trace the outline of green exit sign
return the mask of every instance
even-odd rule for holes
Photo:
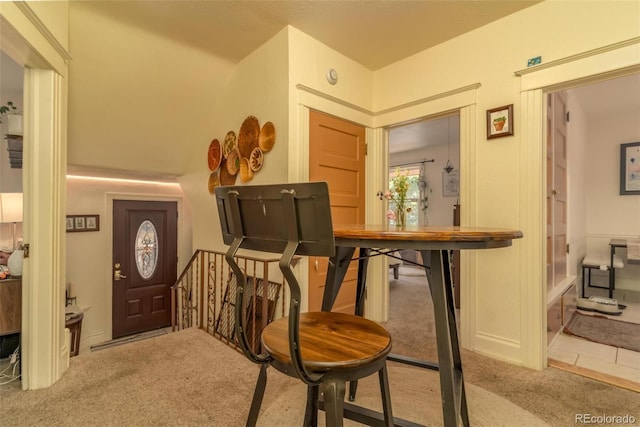
[[[541,64],[541,56],[539,56],[532,58],[528,59],[527,66],[528,67],[529,67]]]

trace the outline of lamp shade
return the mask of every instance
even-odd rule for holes
[[[23,193],[0,193],[0,223],[14,223],[23,221]]]

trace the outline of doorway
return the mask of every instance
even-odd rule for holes
[[[640,141],[640,128],[637,124],[640,116],[640,74],[632,74],[603,81],[567,88],[569,119],[567,123],[567,161],[568,241],[569,247],[567,275],[576,279],[577,288],[575,292],[578,296],[608,296],[607,290],[594,287],[586,287],[583,295],[580,264],[585,255],[607,257],[610,250],[608,242],[612,239],[630,239],[640,234],[640,222],[637,218],[638,205],[633,196],[619,195],[619,179],[620,143]],[[637,367],[638,353],[625,349],[588,341],[582,338],[560,333],[554,337],[548,351],[549,364],[573,370],[593,371],[615,383],[621,379],[637,381],[640,371]],[[620,316],[610,316],[614,320],[640,324],[640,266],[625,263],[625,268],[615,270],[616,278],[615,298],[627,307]],[[592,283],[597,286],[608,285],[608,271],[593,271]],[[617,252],[624,258],[625,253],[623,248]],[[572,319],[563,319],[563,326]],[[581,315],[594,314],[580,311]]]
[[[171,202],[128,200],[113,200],[113,275],[112,279],[113,297],[112,336],[116,338],[136,333],[169,326],[171,321],[171,304],[170,289],[177,279],[177,202]]]

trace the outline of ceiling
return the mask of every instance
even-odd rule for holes
[[[331,1],[309,0],[286,0],[266,1],[262,0],[228,1],[217,0],[121,1],[96,0],[82,4],[113,18],[184,43],[236,63],[263,44],[287,25],[291,25],[371,70],[375,70],[538,3],[543,0],[485,0],[477,1],[426,0],[416,1],[394,0],[345,0]]]

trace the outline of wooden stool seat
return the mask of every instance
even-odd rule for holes
[[[359,370],[367,366],[371,366],[371,373],[379,371],[381,366],[391,349],[391,338],[388,332],[381,326],[375,322],[361,317],[339,313],[327,312],[311,312],[300,314],[300,342],[302,357],[306,368],[311,372],[317,373],[332,370]],[[266,351],[279,362],[287,365],[291,364],[289,347],[288,318],[284,317],[274,321],[265,328],[262,335],[262,343]],[[358,378],[363,376],[358,374]]]

